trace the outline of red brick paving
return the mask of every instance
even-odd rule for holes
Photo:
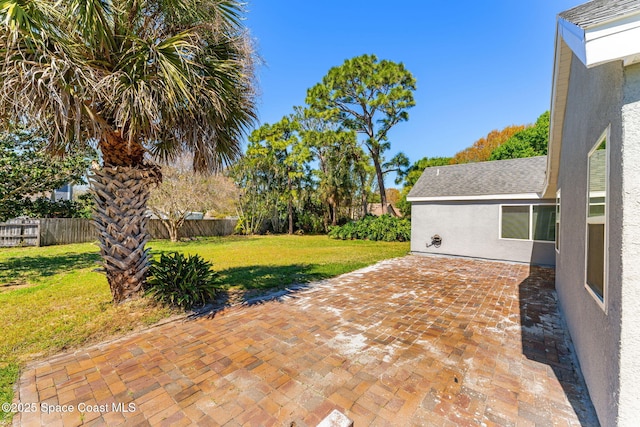
[[[173,322],[114,341],[59,356],[28,366],[21,375],[16,402],[72,406],[74,413],[22,413],[13,418],[16,425],[179,425],[314,426],[335,408],[354,420],[356,426],[492,426],[597,425],[594,412],[573,362],[571,346],[558,313],[553,288],[553,270],[514,264],[450,258],[408,256],[323,282],[280,300],[227,309],[208,318]]]

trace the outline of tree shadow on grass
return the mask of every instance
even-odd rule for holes
[[[277,288],[284,288],[293,284],[304,283],[329,277],[329,274],[323,273],[319,270],[317,265],[311,264],[274,265],[258,265],[230,268],[218,271],[219,277],[219,283],[226,288],[240,287],[249,290],[261,290]]]
[[[15,284],[29,280],[35,280],[46,277],[65,272],[70,272],[79,269],[95,266],[100,259],[100,253],[72,253],[50,256],[28,256],[12,257],[0,262],[0,287]]]
[[[247,236],[229,235],[231,236],[189,237],[181,237],[178,242],[172,242],[168,239],[155,239],[149,242],[148,247],[151,247],[151,254],[156,254],[172,252],[178,248],[182,250],[186,249],[192,246],[197,248],[206,245],[228,245],[235,244],[238,242],[245,242],[259,239],[255,237]],[[165,246],[169,246],[171,248],[165,248]]]
[[[318,271],[316,265],[310,264],[295,264],[282,266],[248,266],[232,268],[219,271],[219,282],[221,287],[214,303],[208,305],[197,311],[190,317],[195,318],[204,316],[213,317],[219,312],[231,306],[239,305],[248,306],[262,304],[268,301],[281,300],[286,297],[292,297],[296,293],[309,287],[310,282],[316,281],[328,278],[333,275]]]

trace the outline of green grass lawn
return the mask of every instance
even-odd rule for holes
[[[17,379],[19,366],[29,361],[71,348],[123,334],[136,328],[147,326],[178,313],[144,298],[116,306],[111,303],[111,295],[104,275],[98,272],[99,251],[96,244],[89,243],[37,248],[0,249],[0,324],[4,325],[0,347],[0,403],[12,400],[12,386]],[[332,240],[324,236],[273,236],[233,237],[211,238],[175,243],[164,241],[154,241],[150,243],[154,257],[158,257],[160,253],[177,251],[189,254],[198,254],[213,263],[220,276],[220,286],[229,289],[263,289],[276,288],[334,276],[372,264],[380,260],[405,255],[409,249],[409,243],[398,243]],[[0,412],[0,424],[8,421],[4,413]]]
[[[151,244],[152,254],[157,255],[161,252],[177,251],[192,254],[198,254],[214,264],[214,269],[219,272],[222,287],[232,289],[264,289],[287,286],[293,283],[301,283],[334,276],[372,264],[383,259],[405,255],[409,249],[409,243],[398,243],[359,241],[343,241],[330,239],[325,236],[281,236],[230,237],[173,243],[166,241],[156,241]]]

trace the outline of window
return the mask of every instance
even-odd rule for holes
[[[534,232],[533,236],[533,240],[546,241],[555,241],[555,206],[551,205],[532,205],[533,219],[533,227]]]
[[[555,205],[528,205],[506,206],[501,206],[501,228],[500,237],[504,239],[534,240],[543,241],[555,241]]]
[[[530,222],[529,215],[530,207],[528,206],[502,206],[502,231],[501,238],[518,239],[529,239],[530,232],[529,228]]]
[[[607,189],[607,142],[605,133],[589,154],[588,163],[588,184],[586,238],[586,284],[593,293],[600,301],[604,302],[605,291],[606,259],[606,211]]]
[[[558,253],[560,249],[560,228],[561,206],[561,191],[559,188],[556,195],[556,203],[555,226],[555,248]]]

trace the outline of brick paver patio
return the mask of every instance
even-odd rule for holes
[[[503,263],[435,257],[408,256],[322,282],[278,300],[247,306],[230,308],[205,318],[172,322],[127,337],[32,364],[22,373],[16,402],[37,404],[37,412],[18,414],[13,421],[18,425],[189,425],[314,426],[336,408],[355,421],[355,426],[477,426],[545,426],[598,425],[589,398],[574,367],[571,345],[558,314],[553,287],[553,270]],[[64,408],[50,405],[68,405],[72,412],[57,412]]]

